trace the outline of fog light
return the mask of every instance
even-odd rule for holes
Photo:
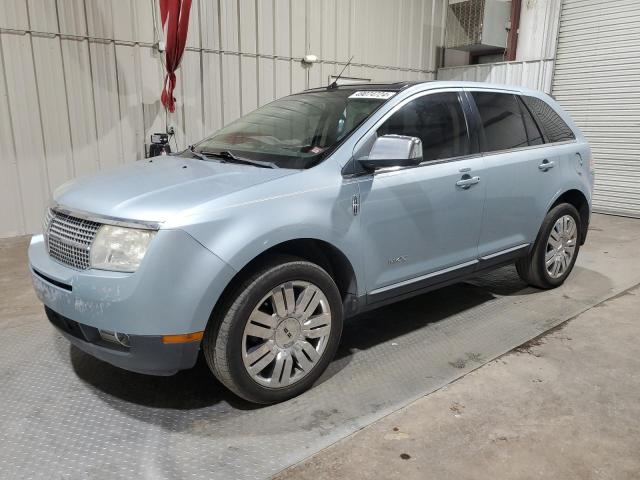
[[[130,348],[130,339],[129,335],[123,333],[115,332],[115,337],[118,342],[119,343],[123,346],[128,348],[129,346]]]
[[[122,346],[128,348],[130,347],[130,339],[129,335],[123,333],[104,330],[99,329],[99,333],[102,339],[105,341],[121,345]]]

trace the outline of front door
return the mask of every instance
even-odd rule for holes
[[[398,134],[418,137],[422,140],[424,162],[419,166],[412,168],[380,170],[360,182],[361,208],[361,221],[367,290],[371,302],[422,288],[429,282],[435,283],[449,276],[471,270],[477,261],[477,249],[485,192],[483,180],[483,159],[473,152],[459,94],[454,92],[424,94],[405,104],[388,118],[377,131],[377,135]]]

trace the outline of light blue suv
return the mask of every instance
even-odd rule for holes
[[[241,397],[257,403],[279,402],[301,393],[316,381],[336,353],[345,317],[435,289],[514,261],[523,280],[541,289],[561,285],[571,271],[586,236],[590,216],[593,175],[590,149],[583,135],[553,99],[541,93],[512,87],[456,82],[405,83],[333,86],[284,97],[248,114],[180,154],[152,158],[66,184],[56,192],[41,235],[34,236],[28,251],[34,286],[50,320],[72,344],[91,355],[125,369],[164,376],[194,366],[200,351],[218,379]]]

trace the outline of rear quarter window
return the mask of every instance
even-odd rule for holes
[[[538,124],[541,128],[546,138],[549,143],[568,141],[576,139],[575,134],[562,118],[558,114],[554,109],[543,100],[535,97],[525,96],[521,97],[530,111],[534,116]]]
[[[521,107],[522,114],[529,141],[529,145],[539,145],[545,143],[543,134],[537,124],[529,110],[528,107],[526,107],[521,98],[518,99],[519,103]]]

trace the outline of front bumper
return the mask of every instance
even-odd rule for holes
[[[42,235],[34,236],[29,247],[29,258],[34,288],[39,299],[54,313],[87,329],[99,329],[125,333],[136,339],[127,355],[74,336],[62,330],[66,337],[84,351],[115,365],[132,370],[150,372],[167,370],[153,367],[154,362],[161,361],[153,344],[161,341],[162,335],[177,335],[203,331],[206,327],[211,312],[223,290],[235,274],[234,270],[185,232],[180,230],[160,230],[152,242],[139,269],[132,274],[97,270],[75,270],[51,259],[46,250]],[[185,369],[182,357],[195,360],[191,352],[185,353],[184,349],[199,348],[199,342],[191,342],[190,347],[162,346],[162,356],[171,350],[171,355],[181,357],[174,364]]]
[[[168,344],[163,343],[161,336],[129,336],[130,347],[126,348],[103,340],[96,328],[81,324],[58,314],[49,308],[45,307],[46,315],[54,327],[71,343],[84,352],[117,367],[136,372],[146,374],[163,376],[172,375],[179,371],[193,367],[197,360],[200,346],[200,342],[195,342]]]

